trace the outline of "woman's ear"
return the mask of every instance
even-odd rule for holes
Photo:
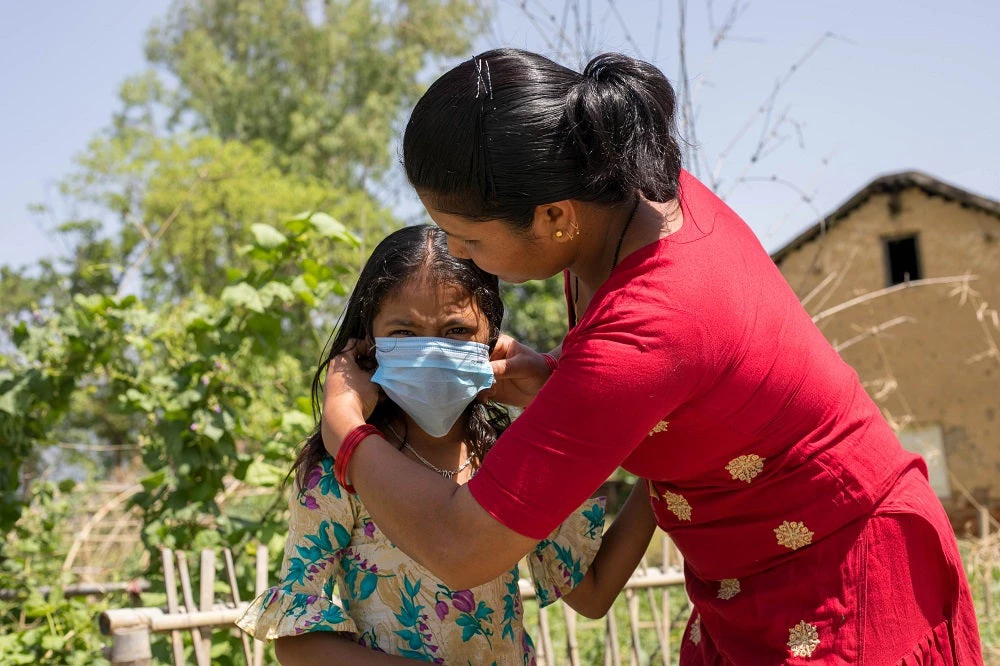
[[[557,242],[569,242],[574,240],[579,232],[579,226],[576,217],[576,209],[572,200],[563,200],[555,202],[536,206],[533,221],[533,231],[537,237]]]

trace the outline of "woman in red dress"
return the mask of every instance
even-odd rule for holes
[[[560,347],[545,356],[505,338],[494,355],[497,398],[525,408],[466,486],[457,487],[403,456],[380,435],[361,428],[378,399],[378,389],[355,362],[364,345],[335,359],[327,378],[323,425],[324,442],[389,539],[456,589],[479,584],[507,570],[569,515],[619,466],[644,479],[658,523],[685,556],[687,589],[694,606],[681,650],[681,664],[976,664],[982,661],[974,610],[950,525],[928,482],[924,461],[903,449],[854,373],[824,339],[745,222],[681,167],[671,86],[655,66],[612,53],[591,60],[582,75],[535,54],[507,49],[488,52],[453,68],[433,84],[413,110],[404,138],[404,169],[433,220],[448,234],[451,252],[512,283],[565,273],[571,328]]]

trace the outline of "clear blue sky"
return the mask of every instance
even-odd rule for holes
[[[699,85],[697,100],[699,145],[709,164],[726,147],[786,70],[827,30],[847,40],[828,40],[781,91],[776,108],[802,124],[803,148],[788,124],[790,140],[746,172],[751,178],[779,177],[814,195],[814,205],[807,205],[787,186],[758,181],[739,186],[727,199],[772,250],[881,173],[916,168],[975,192],[1000,200],[1000,42],[994,34],[1000,23],[1000,3],[990,0],[841,0],[833,4],[792,0],[754,0],[737,24],[731,39],[712,54],[705,2],[688,0],[688,72]],[[169,6],[168,0],[94,0],[90,2],[6,2],[0,12],[0,109],[0,263],[22,264],[62,250],[46,231],[66,213],[54,184],[71,169],[72,159],[109,120],[115,108],[118,83],[144,68],[142,44],[146,27]],[[594,28],[585,45],[592,52],[619,50],[653,59],[673,81],[677,76],[677,2],[647,0],[615,1],[621,21],[607,0],[575,0],[585,14],[589,7]],[[535,23],[512,0],[496,0],[497,17],[478,48],[511,45],[552,54],[564,7],[563,0],[526,2]],[[760,131],[758,123],[723,165],[722,173],[730,182],[742,172]],[[57,217],[37,218],[26,209],[33,202],[49,203]],[[561,54],[567,65],[579,66],[579,55]],[[717,21],[728,6],[715,0]],[[657,14],[662,5],[662,28],[657,32]],[[412,207],[404,194],[399,207]]]

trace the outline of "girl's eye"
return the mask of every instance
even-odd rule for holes
[[[449,330],[448,335],[458,335],[460,336],[465,335],[469,335],[472,333],[472,329],[465,327],[456,327]]]
[[[398,329],[400,330],[395,330],[390,333],[390,337],[395,337],[412,336],[415,334],[411,331],[403,329]]]

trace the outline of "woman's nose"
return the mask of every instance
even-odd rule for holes
[[[447,240],[449,253],[458,258],[467,260],[471,258],[463,241],[450,237],[449,236]]]

